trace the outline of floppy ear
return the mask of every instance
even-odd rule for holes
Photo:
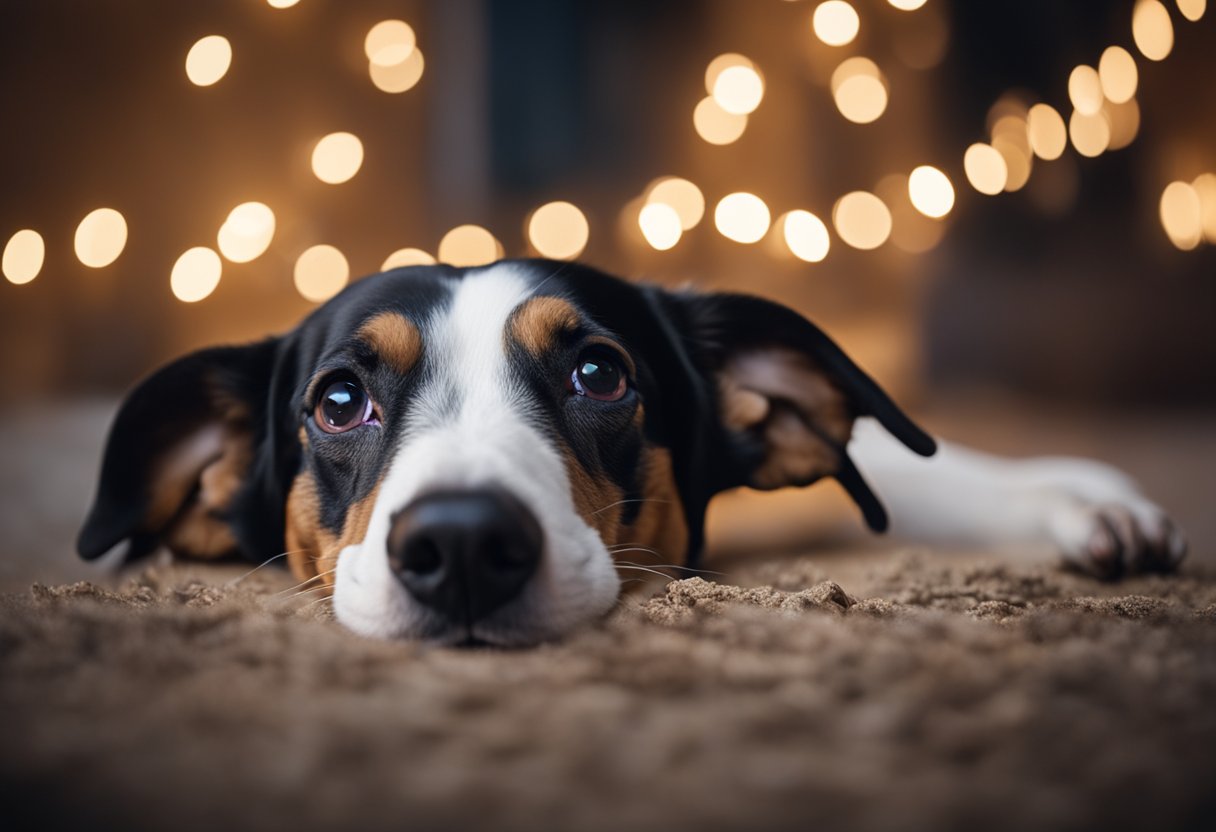
[[[936,442],[909,419],[874,381],[817,327],[787,307],[756,297],[733,294],[687,295],[677,296],[687,316],[686,332],[717,400],[717,418],[727,439],[718,485],[723,489],[745,484],[760,489],[808,485],[827,475],[836,478],[859,507],[870,529],[881,532],[887,528],[887,513],[846,452],[853,422],[859,416],[872,416],[914,452],[928,457],[936,451]]]
[[[276,354],[276,339],[244,347],[219,347],[196,352],[167,365],[139,384],[122,404],[108,438],[95,502],[78,537],[77,549],[82,558],[95,560],[123,540],[130,540],[126,560],[148,553],[161,542],[180,555],[214,559],[240,550],[234,512],[252,472],[267,420],[265,410]]]

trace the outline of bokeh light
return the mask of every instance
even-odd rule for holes
[[[848,245],[861,250],[872,250],[882,245],[890,236],[892,228],[892,219],[890,211],[884,202],[874,194],[863,191],[854,191],[840,198],[833,208],[833,224],[839,237]]]
[[[1202,208],[1199,193],[1190,183],[1175,181],[1170,183],[1164,190],[1160,199],[1159,212],[1161,223],[1167,235],[1174,246],[1181,250],[1188,251],[1197,247],[1203,237]]]
[[[646,195],[646,202],[664,203],[672,207],[680,217],[682,229],[686,231],[695,227],[703,218],[705,207],[705,200],[701,190],[693,183],[680,177],[664,177],[651,186]]]
[[[1200,200],[1201,210],[1201,223],[1205,240],[1210,244],[1216,244],[1216,174],[1208,172],[1201,175],[1194,180],[1193,186]]]
[[[911,176],[900,173],[893,173],[881,178],[873,192],[885,204],[891,215],[892,229],[887,242],[904,253],[920,254],[929,251],[938,245],[943,237],[947,223],[943,218],[932,218],[921,212],[914,204],[911,198]]]
[[[1034,153],[1041,159],[1049,161],[1059,158],[1067,147],[1068,136],[1066,124],[1059,112],[1049,105],[1040,103],[1030,107],[1027,118],[1028,136],[1030,145]]]
[[[1005,190],[1011,192],[1017,191],[1024,187],[1030,177],[1033,158],[1024,128],[1020,138],[1008,132],[994,136],[991,145],[1001,156],[1005,164],[1006,171]]]
[[[89,213],[80,223],[75,231],[74,248],[77,257],[82,264],[94,268],[100,268],[110,265],[121,255],[127,241],[128,229],[125,219],[121,213],[111,208],[99,208]]]
[[[976,143],[968,147],[964,155],[964,171],[972,187],[979,192],[988,195],[994,195],[1002,192],[1005,188],[1008,178],[1008,171],[1004,158],[993,146],[982,143]]]
[[[416,46],[416,39],[414,31],[405,21],[393,19],[381,21],[372,27],[365,38],[364,47],[366,55],[370,63],[384,67],[392,67],[405,61]]]
[[[1135,139],[1138,133],[1140,124],[1140,110],[1137,102],[1134,98],[1120,104],[1105,102],[1102,113],[1109,126],[1110,134],[1108,149],[1113,151],[1121,149],[1131,144]]]
[[[417,265],[431,265],[436,262],[435,258],[427,252],[421,249],[407,247],[395,251],[389,255],[381,266],[381,271],[388,271],[392,269]]]
[[[693,119],[695,130],[703,140],[713,145],[724,145],[732,143],[742,136],[748,124],[748,116],[729,113],[723,109],[711,95],[700,101],[694,110]]]
[[[406,92],[416,86],[424,74],[425,60],[421,50],[416,46],[402,62],[387,67],[369,61],[369,75],[373,84],[383,92],[394,94]]]
[[[654,249],[664,251],[671,249],[679,242],[683,232],[680,216],[673,207],[667,204],[657,202],[643,205],[638,213],[638,225],[646,242]]]
[[[297,4],[300,0],[267,0],[268,5],[276,9],[282,9],[289,8]]]
[[[1182,15],[1188,20],[1192,22],[1196,22],[1202,18],[1206,9],[1206,0],[1177,0],[1177,5]]]
[[[232,48],[225,36],[211,35],[200,39],[189,49],[185,63],[185,69],[188,79],[197,86],[211,86],[224,77],[230,67],[232,58]]]
[[[771,217],[768,207],[762,199],[754,194],[743,192],[736,192],[723,197],[716,205],[714,214],[715,226],[724,237],[739,243],[749,244],[757,242],[763,238],[769,229]]]
[[[867,124],[876,120],[884,113],[888,103],[888,95],[885,78],[875,63],[868,58],[857,56],[845,60],[835,69],[831,77],[830,85],[837,108],[846,119],[854,123]]]
[[[1138,85],[1138,73],[1134,58],[1128,51],[1118,46],[1112,46],[1103,51],[1098,70],[1102,94],[1112,103],[1125,103],[1134,96]]]
[[[1132,26],[1133,38],[1137,47],[1146,58],[1155,61],[1163,60],[1171,52],[1174,41],[1173,27],[1167,8],[1158,0],[1137,0],[1133,13]]]
[[[533,212],[527,224],[527,235],[530,243],[541,255],[556,259],[573,259],[583,252],[589,238],[589,224],[583,212],[570,202],[554,201],[541,206]]]
[[[471,223],[453,228],[445,234],[438,247],[437,258],[440,262],[460,267],[470,267],[484,265],[502,258],[503,249],[498,240],[485,228]]]
[[[799,209],[788,212],[779,219],[777,224],[781,231],[786,245],[792,254],[805,262],[814,263],[822,261],[827,255],[830,249],[830,240],[827,228],[821,219],[811,212]]]
[[[1068,81],[1068,91],[1070,100],[1077,111],[1085,115],[1094,115],[1100,111],[1103,100],[1103,87],[1097,70],[1087,65],[1079,65],[1071,71]]]
[[[351,179],[358,171],[362,164],[364,152],[362,144],[358,137],[348,132],[335,132],[325,136],[317,142],[312,152],[311,163],[314,174],[318,179],[329,184],[341,184]]]
[[[1100,113],[1093,115],[1086,115],[1074,110],[1070,118],[1069,125],[1069,135],[1075,150],[1083,156],[1092,158],[1098,156],[1109,148],[1111,135],[1110,128],[1105,117]]]
[[[940,170],[932,166],[922,165],[914,169],[908,177],[908,193],[913,206],[921,213],[928,217],[939,218],[946,216],[952,209],[955,201],[955,191],[948,177]]]
[[[726,68],[719,73],[713,87],[712,96],[722,110],[732,115],[747,115],[755,110],[763,99],[764,91],[763,80],[754,68],[747,66],[732,66]]]
[[[172,269],[170,279],[170,287],[174,295],[183,302],[192,303],[203,300],[213,292],[220,282],[222,271],[222,263],[218,254],[212,249],[200,246],[189,249],[178,258]]]
[[[18,285],[28,283],[37,277],[43,265],[45,256],[45,244],[41,234],[31,229],[23,229],[16,232],[8,241],[3,251],[3,255],[0,261],[0,270],[9,282]]]
[[[235,207],[230,213],[217,234],[217,243],[220,253],[231,262],[242,263],[251,261],[262,255],[268,248],[274,236],[276,224],[275,215],[269,207],[259,202],[246,202]]]
[[[331,245],[322,244],[310,247],[299,256],[294,267],[294,284],[300,295],[311,302],[321,303],[336,295],[348,283],[350,271],[347,260],[340,250]]]
[[[815,8],[812,17],[812,27],[816,37],[825,44],[831,46],[843,46],[853,41],[859,32],[860,22],[859,16],[853,6],[843,0],[828,0]]]
[[[912,11],[921,8],[928,0],[888,0],[891,6],[897,9],[905,11]]]
[[[719,75],[728,68],[739,66],[756,69],[754,63],[744,55],[737,53],[724,53],[714,58],[707,66],[705,73],[705,86],[707,94],[712,95]]]

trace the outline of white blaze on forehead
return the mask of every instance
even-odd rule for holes
[[[619,584],[603,542],[576,512],[561,452],[526,419],[527,399],[509,371],[506,328],[513,311],[532,293],[530,276],[523,266],[498,264],[453,282],[451,303],[439,309],[423,327],[427,368],[426,381],[416,395],[401,442],[387,471],[362,545],[343,552],[339,562],[334,606],[340,622],[368,635],[427,635],[435,615],[411,599],[389,569],[385,547],[392,516],[416,498],[433,490],[493,486],[506,489],[531,510],[542,527],[546,543],[540,569],[521,595],[478,627],[477,636],[506,643],[527,642],[562,634],[579,622],[602,615],[614,602]]]

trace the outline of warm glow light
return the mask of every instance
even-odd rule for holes
[[[673,207],[664,203],[650,203],[643,206],[638,215],[638,224],[643,236],[648,244],[655,249],[661,251],[669,250],[678,243],[682,235],[682,225],[679,215]]]
[[[425,251],[417,248],[402,248],[389,255],[381,266],[381,271],[387,271],[398,268],[417,265],[431,265],[435,263],[435,258]]]
[[[231,64],[232,50],[229,41],[221,35],[211,35],[198,40],[190,49],[186,57],[185,68],[189,80],[197,86],[209,86],[219,81],[227,72]]]
[[[365,39],[364,47],[367,58],[373,64],[385,67],[391,67],[404,62],[415,48],[416,40],[414,30],[403,20],[384,20],[374,25],[369,31]]]
[[[964,157],[964,170],[969,181],[973,188],[983,194],[994,195],[1004,191],[1008,178],[1008,171],[1004,158],[995,148],[988,144],[974,143],[966,151]]]
[[[1103,89],[1097,70],[1087,65],[1079,65],[1072,70],[1068,82],[1068,89],[1070,100],[1077,111],[1085,115],[1093,115],[1100,111],[1103,99]]]
[[[422,51],[416,47],[410,51],[407,58],[399,63],[389,66],[383,66],[369,61],[369,75],[374,85],[383,92],[395,94],[402,93],[411,89],[419,82],[423,75],[425,67],[425,61]]]
[[[940,170],[931,166],[919,166],[911,172],[908,182],[909,197],[914,207],[920,212],[928,217],[939,218],[946,216],[952,209],[955,201],[955,191],[948,177]]]
[[[812,17],[812,27],[817,37],[825,44],[831,46],[841,46],[849,43],[855,39],[859,31],[860,19],[854,7],[843,0],[828,0],[819,5],[815,10]]]
[[[695,227],[701,220],[704,214],[705,202],[703,194],[693,182],[677,177],[668,177],[658,181],[649,190],[646,196],[646,202],[664,203],[674,208],[680,218],[683,230],[687,231]]]
[[[346,182],[358,172],[363,160],[363,146],[357,136],[347,132],[338,132],[327,135],[318,141],[314,148],[311,161],[313,172],[321,181],[331,184],[338,184]]]
[[[736,242],[747,244],[755,243],[764,237],[770,227],[771,215],[765,202],[753,193],[737,192],[722,198],[716,205],[714,216],[716,229],[725,237]]]
[[[1140,112],[1138,102],[1133,98],[1123,104],[1105,103],[1102,113],[1108,123],[1110,129],[1109,150],[1119,150],[1131,144],[1138,133],[1140,122]]]
[[[171,271],[170,286],[173,293],[179,300],[189,303],[198,302],[209,296],[219,284],[222,271],[222,265],[219,255],[212,249],[200,246],[189,249],[178,258]]]
[[[291,7],[297,4],[300,0],[267,0],[268,5],[277,9],[282,9]]]
[[[1193,186],[1200,200],[1201,206],[1201,223],[1205,240],[1210,244],[1216,244],[1216,174],[1206,172],[1193,181]]]
[[[488,264],[502,257],[503,251],[501,244],[488,230],[477,225],[467,224],[453,228],[445,234],[438,247],[438,261],[460,267],[470,267]]]
[[[701,100],[694,110],[693,119],[695,130],[703,140],[713,145],[724,145],[732,143],[742,136],[748,122],[748,116],[729,113],[722,109],[711,95]]]
[[[30,229],[23,229],[16,232],[9,240],[4,249],[0,269],[8,281],[18,285],[27,283],[35,279],[43,266],[45,254],[45,244],[40,234]]]
[[[843,61],[834,71],[831,77],[830,85],[837,108],[846,119],[855,123],[864,124],[872,122],[881,116],[888,104],[888,95],[884,77],[876,64],[868,58],[853,57]]]
[[[1206,8],[1206,0],[1177,0],[1177,5],[1182,15],[1191,22],[1195,22],[1201,19],[1205,12]]]
[[[231,262],[242,263],[254,260],[266,251],[274,236],[276,222],[273,211],[261,202],[248,202],[237,206],[230,213],[217,234],[217,242],[220,253]]]
[[[1028,144],[1025,140],[1019,141],[1007,135],[997,135],[992,141],[992,146],[1001,156],[1005,163],[1006,169],[1005,190],[1012,192],[1019,190],[1026,184],[1030,176],[1033,158]]]
[[[1193,250],[1200,242],[1203,236],[1202,209],[1199,193],[1191,184],[1175,180],[1166,187],[1161,197],[1159,209],[1161,223],[1172,243],[1178,248],[1185,251]]]
[[[786,245],[795,256],[804,261],[814,263],[822,261],[828,254],[830,247],[830,241],[826,225],[816,215],[804,210],[793,210],[784,215],[778,222],[783,234]]]
[[[91,212],[80,222],[75,233],[74,245],[75,253],[82,264],[94,268],[101,268],[113,263],[121,254],[127,241],[128,231],[126,222],[122,214],[112,208],[100,208]]]
[[[907,11],[912,11],[918,9],[925,4],[926,0],[888,0],[891,6],[897,9]]]
[[[334,296],[347,284],[349,277],[349,266],[342,252],[330,245],[314,245],[303,252],[296,261],[294,269],[294,283],[299,294],[307,300],[317,303],[323,302]]]
[[[1067,145],[1067,128],[1061,115],[1052,106],[1045,104],[1036,104],[1030,108],[1027,120],[1030,146],[1038,157],[1045,160],[1054,160],[1061,156]]]
[[[1138,73],[1134,58],[1128,51],[1118,46],[1110,46],[1103,52],[1099,62],[1099,74],[1102,94],[1112,103],[1125,103],[1134,96],[1138,83]]]
[[[745,115],[751,113],[759,106],[764,94],[764,84],[755,68],[744,66],[731,66],[720,72],[715,82],[712,93],[713,98],[725,112],[735,115]]]
[[[1153,61],[1163,60],[1172,50],[1174,39],[1172,23],[1167,8],[1158,0],[1137,0],[1133,13],[1132,28],[1134,42],[1143,55]]]
[[[554,201],[535,209],[528,222],[527,235],[532,246],[543,256],[558,259],[572,259],[581,254],[589,239],[589,224],[583,212],[573,204],[563,201]]]
[[[1082,156],[1091,157],[1096,157],[1109,148],[1111,135],[1109,126],[1104,116],[1100,113],[1088,116],[1074,110],[1070,118],[1069,125],[1069,135],[1074,147]]]
[[[706,92],[712,96],[719,75],[728,68],[739,66],[755,69],[754,63],[746,56],[736,53],[725,53],[716,57],[708,64],[705,74],[705,82]]]
[[[838,200],[833,209],[833,223],[840,238],[849,245],[857,249],[868,250],[878,248],[889,238],[892,228],[892,216],[886,204],[874,194],[862,191],[856,191],[845,195]]]

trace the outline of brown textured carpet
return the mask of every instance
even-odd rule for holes
[[[318,829],[910,829],[1211,828],[1216,818],[1216,572],[1200,564],[1173,578],[1147,577],[1107,586],[1050,569],[897,554],[880,556],[841,585],[814,559],[784,559],[749,565],[730,577],[742,586],[686,580],[628,599],[610,620],[559,645],[518,652],[436,650],[360,639],[328,620],[325,604],[279,592],[290,582],[265,569],[234,585],[222,571],[154,570],[113,591],[89,584],[35,588],[0,602],[0,775],[5,823],[31,819],[38,828],[207,830]]]

